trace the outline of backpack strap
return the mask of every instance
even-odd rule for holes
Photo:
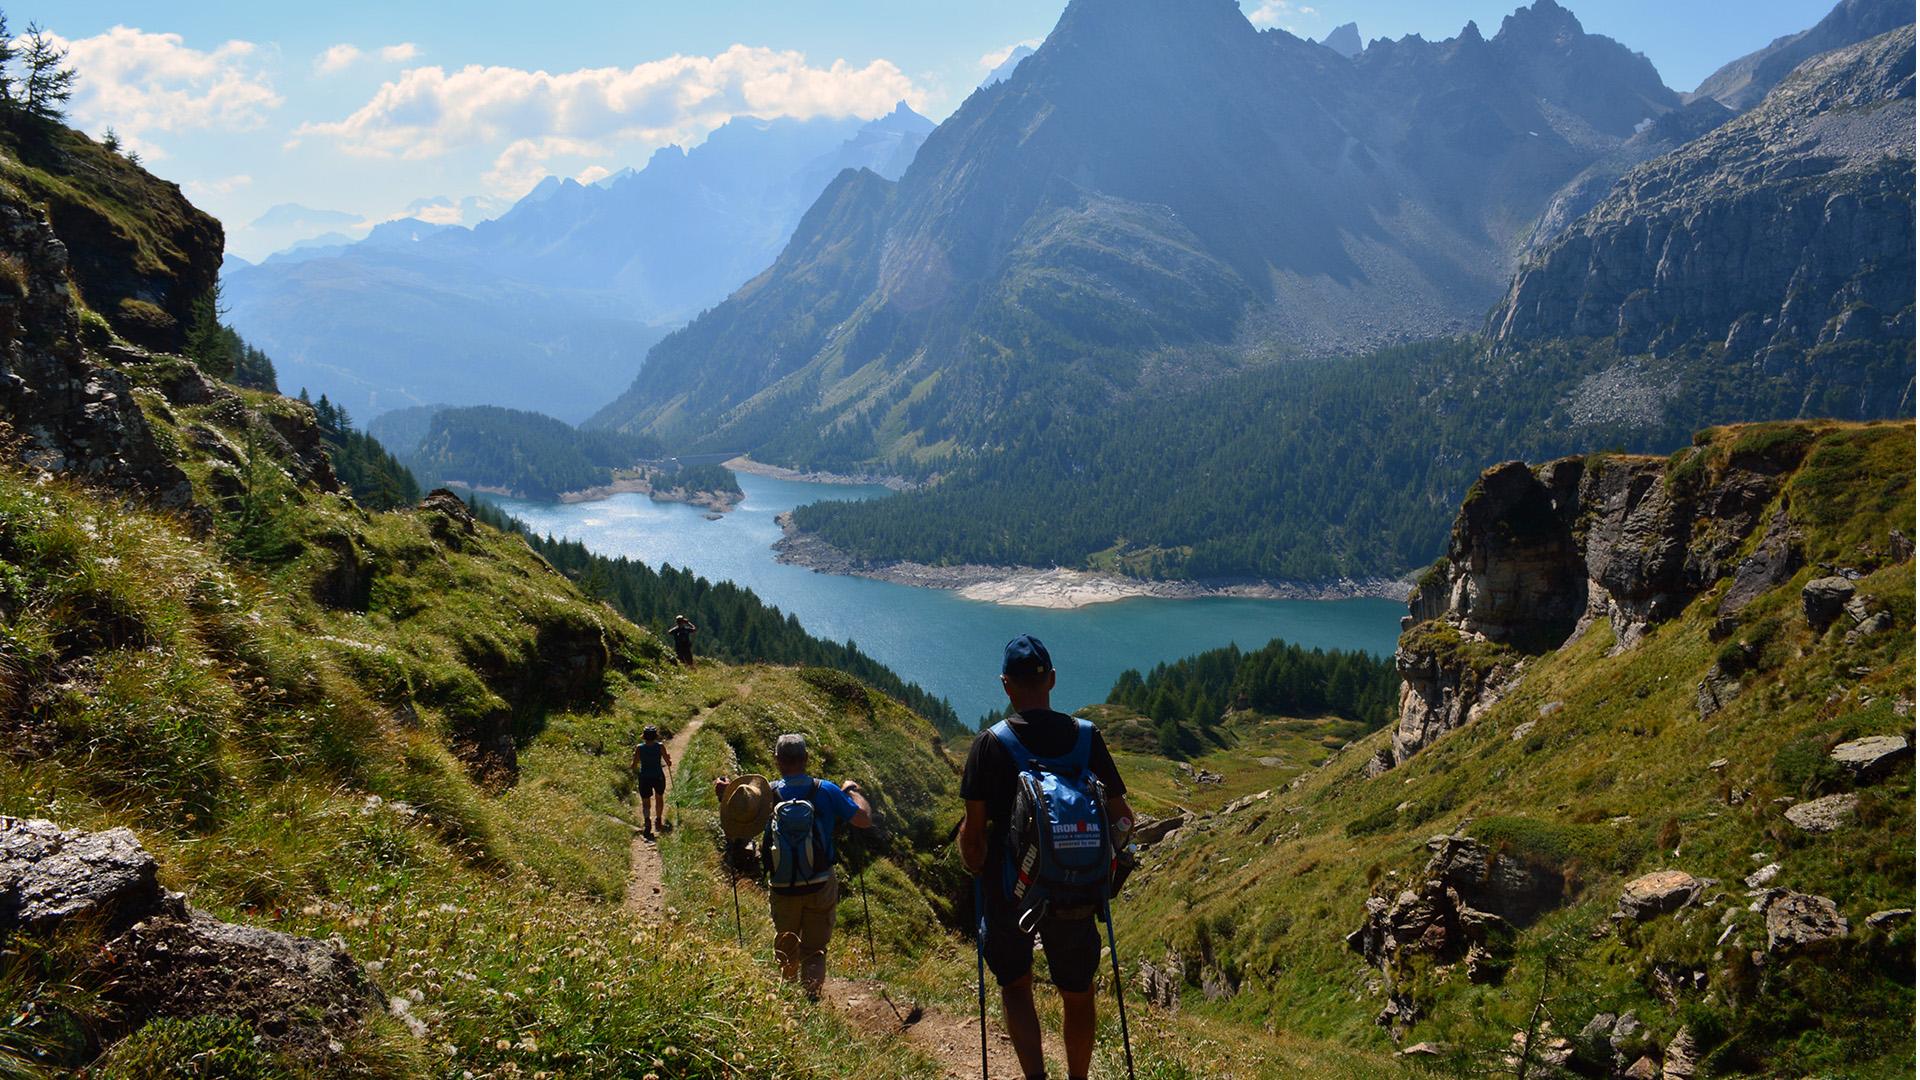
[[[1073,717],[1076,729],[1074,745],[1065,755],[1050,758],[1037,755],[1022,742],[1005,719],[989,730],[1012,757],[1016,771],[1025,771],[1030,763],[1038,762],[1059,773],[1066,775],[1078,775],[1089,768],[1095,726],[1089,720]]]

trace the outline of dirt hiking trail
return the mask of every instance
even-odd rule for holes
[[[666,918],[663,863],[658,847],[659,832],[657,826],[655,836],[636,831],[630,847],[630,871],[625,893],[624,906],[627,911],[650,923],[658,924]],[[681,781],[687,750],[708,715],[721,704],[743,700],[752,694],[751,681],[739,684],[735,696],[719,704],[702,708],[687,720],[667,742],[667,752],[672,762],[669,783],[677,786]]]
[[[919,1009],[913,1002],[893,993],[891,1005],[883,995],[887,988],[880,982],[829,977],[822,1000],[856,1026],[872,1034],[898,1037],[938,1063],[946,1080],[977,1080],[981,1071],[979,1018],[976,1013],[957,1015],[932,1008]],[[988,1020],[988,1059],[990,1080],[1022,1080],[1025,1075],[999,1021],[990,1012]],[[1043,1049],[1050,1064],[1064,1063],[1064,1048],[1055,1032],[1048,1030],[1043,1033]],[[997,996],[997,990],[989,986],[989,996]]]

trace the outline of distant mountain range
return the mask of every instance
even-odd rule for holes
[[[1710,98],[1735,111],[1743,111],[1756,105],[1800,64],[1815,55],[1861,42],[1915,21],[1915,7],[1911,0],[1842,0],[1822,21],[1806,31],[1777,39],[1764,48],[1725,65],[1703,81],[1691,97],[1695,99]]]
[[[224,280],[235,329],[273,354],[287,387],[307,386],[368,419],[388,409],[429,402],[462,405],[508,402],[571,420],[581,419],[633,377],[649,347],[669,328],[722,298],[774,260],[810,202],[845,168],[899,176],[934,125],[903,105],[882,119],[763,120],[737,117],[691,150],[665,147],[645,165],[592,185],[550,177],[498,218],[469,228],[410,218],[381,224],[358,243],[306,243],[253,266],[234,266]],[[282,216],[312,219],[315,212],[289,207]]]
[[[1288,357],[1344,354],[1395,341],[1471,331],[1506,287],[1522,244],[1549,198],[1584,169],[1681,104],[1643,55],[1595,34],[1551,0],[1514,11],[1490,40],[1471,24],[1452,40],[1376,41],[1355,59],[1280,31],[1256,32],[1232,0],[1074,0],[1044,44],[1006,80],[977,91],[933,135],[898,183],[870,173],[842,175],[807,216],[787,251],[765,274],[656,348],[631,389],[589,422],[800,462],[928,455],[992,444],[1042,387],[1056,407],[1096,406],[1161,377]]]

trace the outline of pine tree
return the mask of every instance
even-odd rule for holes
[[[37,23],[29,23],[22,59],[26,69],[23,80],[24,92],[23,106],[29,115],[43,120],[58,121],[64,119],[64,106],[72,96],[75,71],[65,65],[69,51],[59,46]]]
[[[17,102],[15,91],[16,80],[12,70],[13,61],[18,57],[18,50],[7,24],[5,13],[0,11],[0,105],[10,110]]]

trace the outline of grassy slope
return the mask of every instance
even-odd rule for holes
[[[1913,906],[1914,808],[1912,770],[1867,790],[1858,822],[1828,837],[1808,836],[1784,823],[1777,800],[1835,789],[1823,750],[1844,737],[1912,731],[1914,582],[1910,561],[1873,572],[1858,587],[1895,614],[1896,630],[1849,644],[1838,627],[1817,639],[1799,613],[1799,587],[1820,571],[1811,566],[1744,612],[1738,636],[1763,645],[1760,672],[1733,704],[1705,721],[1696,714],[1693,691],[1722,647],[1706,637],[1723,583],[1629,653],[1609,657],[1613,634],[1604,621],[1571,646],[1542,658],[1494,710],[1392,772],[1369,782],[1361,766],[1388,737],[1383,731],[1338,755],[1301,788],[1154,852],[1122,914],[1125,932],[1197,954],[1207,952],[1245,981],[1237,998],[1211,1006],[1190,992],[1191,1012],[1379,1048],[1389,1040],[1371,1021],[1381,1002],[1370,985],[1380,977],[1342,946],[1370,890],[1391,896],[1426,864],[1425,838],[1457,827],[1562,869],[1576,889],[1571,903],[1523,935],[1515,967],[1501,986],[1469,986],[1463,972],[1419,974],[1418,997],[1431,1014],[1407,1038],[1447,1040],[1463,1051],[1492,1050],[1522,1024],[1549,948],[1568,964],[1553,990],[1559,1027],[1576,1029],[1598,1010],[1634,1009],[1661,1036],[1687,1021],[1711,1048],[1714,1071],[1911,1075],[1912,930],[1866,931],[1863,917],[1879,909]],[[1885,549],[1891,528],[1914,534],[1912,425],[1827,428],[1788,488],[1792,515],[1808,534],[1808,562],[1857,565],[1863,549]],[[1757,978],[1741,959],[1766,937],[1737,883],[1757,867],[1756,853],[1783,864],[1777,885],[1835,897],[1856,933],[1835,958],[1795,960]],[[1660,919],[1625,937],[1589,936],[1611,910],[1624,880],[1669,866],[1720,879],[1725,900],[1707,912]],[[1650,991],[1654,963],[1690,964],[1710,971],[1710,988],[1668,1007]],[[1716,950],[1722,912],[1731,908],[1738,945]],[[1675,848],[1655,848],[1669,819],[1679,830]],[[1507,737],[1519,722],[1538,720],[1529,739]],[[1706,765],[1723,756],[1731,762],[1718,777]],[[1752,795],[1730,806],[1727,788]]]
[[[8,469],[0,471],[0,689],[8,752],[0,758],[0,814],[49,816],[75,826],[131,825],[161,860],[164,880],[218,915],[305,933],[341,933],[388,993],[413,996],[430,1036],[421,1044],[383,1020],[337,1062],[343,1072],[400,1075],[552,1069],[573,1076],[638,1075],[659,1058],[677,1075],[830,1076],[862,1071],[886,1051],[768,985],[749,958],[695,936],[636,929],[617,907],[627,863],[625,748],[645,722],[677,723],[705,689],[665,663],[657,642],[580,594],[512,537],[484,528],[451,538],[434,512],[367,515],[342,497],[287,491],[281,517],[298,553],[270,565],[232,559],[216,534],[199,538],[176,521]],[[114,1031],[70,982],[72,943],[31,943],[0,978],[0,1013],[13,1018],[30,1002],[37,1014],[0,1034],[0,1060],[39,1045],[53,1063],[86,1061]],[[615,659],[599,683],[566,700],[516,692],[516,674],[538,669],[541,635],[587,628],[603,633]],[[460,725],[505,709],[525,738],[518,783],[500,794],[475,782],[447,748]],[[313,579],[330,561],[312,540],[347,534],[377,569],[367,612],[329,610],[311,599]],[[120,1046],[123,1058],[251,1040],[249,1033],[158,1026]]]

